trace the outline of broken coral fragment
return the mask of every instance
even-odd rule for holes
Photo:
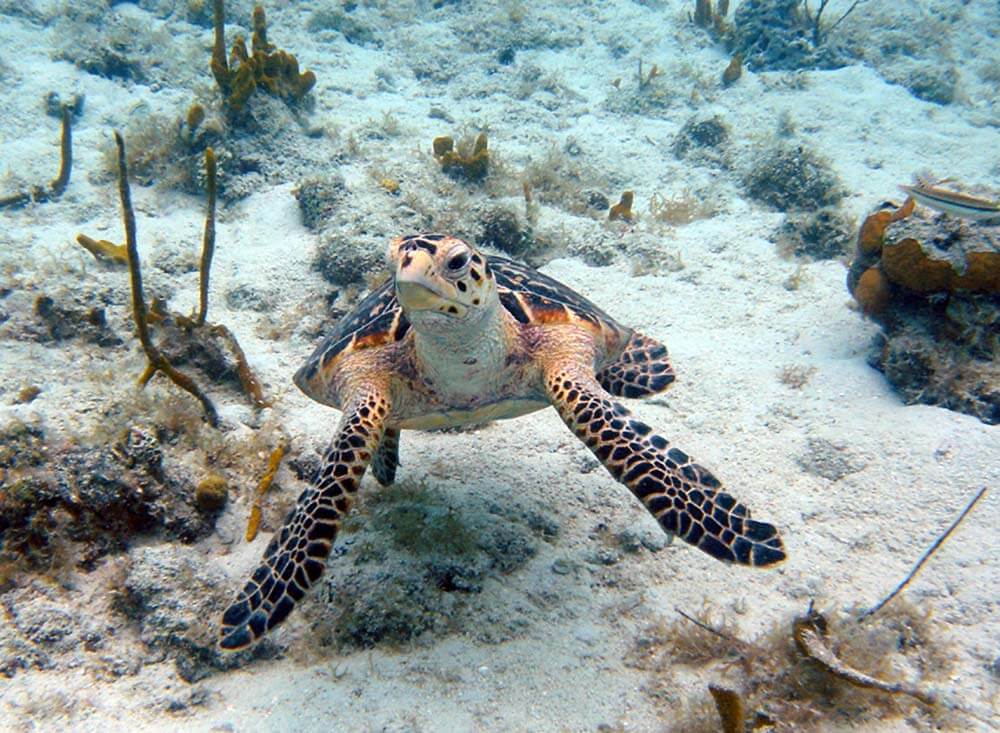
[[[634,200],[634,191],[624,191],[621,196],[619,202],[610,208],[608,221],[622,220],[631,223],[634,219],[632,208]]]

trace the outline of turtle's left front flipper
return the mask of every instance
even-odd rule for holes
[[[575,363],[552,364],[546,369],[545,386],[549,398],[563,420],[602,462],[612,475],[634,493],[668,533],[674,534],[719,560],[754,566],[767,566],[785,560],[785,553],[778,531],[770,524],[751,519],[747,508],[721,489],[721,484],[708,470],[696,464],[682,451],[671,447],[666,439],[654,433],[648,425],[633,417],[603,389],[594,376]]]
[[[372,387],[360,391],[344,412],[337,435],[325,454],[323,464],[312,485],[303,492],[266,549],[260,564],[242,590],[223,614],[219,643],[222,650],[233,651],[250,646],[285,619],[306,592],[321,576],[343,517],[349,510],[362,477],[386,429],[385,423],[389,410],[386,392]]]

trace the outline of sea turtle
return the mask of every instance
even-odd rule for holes
[[[344,411],[336,434],[310,487],[304,490],[267,547],[260,564],[222,617],[220,647],[235,651],[256,642],[287,617],[295,605],[320,578],[343,517],[348,512],[369,463],[379,484],[391,485],[397,469],[400,430],[457,426],[522,415],[551,406],[616,479],[629,488],[669,534],[678,536],[719,560],[754,566],[770,566],[786,558],[776,527],[750,518],[747,508],[723,490],[716,477],[628,412],[615,398],[637,398],[659,393],[675,380],[664,345],[619,323],[576,292],[523,264],[482,253],[464,241],[440,233],[398,237],[389,244],[388,257],[394,276],[367,297],[333,329],[293,378],[310,398]]]

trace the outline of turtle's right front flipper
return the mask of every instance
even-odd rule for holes
[[[566,424],[594,453],[614,477],[629,488],[668,533],[674,534],[719,560],[753,566],[771,566],[785,559],[785,551],[777,529],[770,524],[752,519],[747,508],[723,490],[719,481],[708,471],[632,415],[606,392],[592,375],[572,360],[561,360],[558,354],[546,368],[545,385],[550,400]]]
[[[337,435],[325,454],[323,464],[312,485],[303,492],[264,552],[263,559],[243,589],[223,614],[219,645],[223,650],[234,651],[250,646],[285,619],[308,590],[321,576],[343,516],[349,511],[359,484],[384,432],[389,405],[384,393],[370,388],[359,396],[344,413]]]

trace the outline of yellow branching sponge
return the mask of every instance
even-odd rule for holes
[[[461,144],[456,148],[453,138],[446,136],[437,137],[433,140],[432,147],[435,158],[441,166],[443,172],[453,178],[471,181],[482,181],[486,176],[489,169],[489,154],[487,137],[485,133],[480,133],[476,138],[470,150],[463,150]]]
[[[227,59],[224,25],[225,17],[223,0],[214,0],[214,17],[215,37],[211,65],[212,72],[225,98],[225,104],[229,111],[237,114],[242,111],[249,98],[258,87],[288,102],[294,102],[303,98],[315,85],[317,76],[311,71],[300,72],[297,58],[290,53],[276,48],[267,39],[266,16],[262,6],[256,6],[253,12],[253,33],[249,50],[244,37],[237,35]]]

